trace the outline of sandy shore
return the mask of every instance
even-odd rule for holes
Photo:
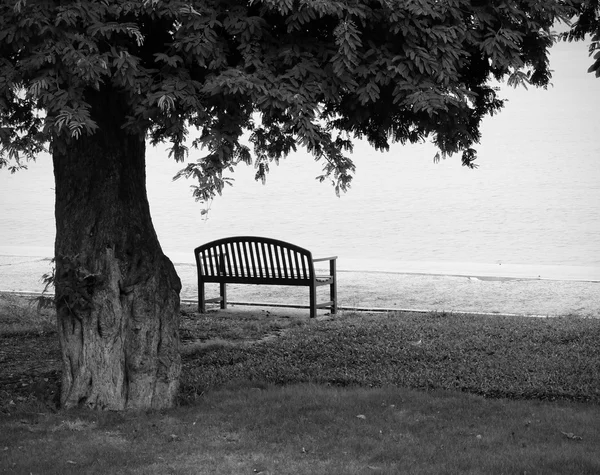
[[[553,316],[570,315],[600,317],[600,282],[594,282],[461,276],[349,271],[341,269],[338,274],[339,305],[344,308],[389,309],[408,309],[412,310]],[[41,292],[43,288],[41,276],[52,269],[49,260],[29,257],[0,256],[0,291]],[[308,288],[243,285],[232,285],[227,288],[231,302],[260,302],[301,305],[308,305]],[[193,265],[182,264],[175,266],[182,281],[182,299],[193,301],[197,298],[196,269]],[[218,293],[217,285],[208,286],[209,297]],[[321,301],[326,299],[326,288],[320,288]]]

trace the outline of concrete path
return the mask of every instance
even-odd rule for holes
[[[347,271],[341,269],[338,274],[339,305],[344,309],[403,309],[448,312],[467,312],[545,316],[574,315],[600,318],[600,282],[571,281],[463,276]],[[0,256],[0,291],[39,292],[43,290],[42,274],[52,271],[51,260],[28,257]],[[249,302],[260,303],[291,304],[304,306],[308,304],[308,288],[241,285],[232,285],[227,287],[231,302],[245,303]],[[183,284],[182,300],[192,302],[196,300],[196,269],[194,265],[182,264],[175,266]],[[209,297],[217,295],[218,286],[208,286]],[[326,288],[320,288],[321,301],[326,299]]]

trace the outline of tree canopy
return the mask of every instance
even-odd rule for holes
[[[90,113],[90,95],[102,91],[118,91],[129,107],[124,128],[129,133],[147,133],[153,143],[170,140],[174,159],[184,160],[188,152],[185,143],[190,127],[200,131],[192,147],[204,147],[208,154],[188,166],[182,174],[198,177],[197,198],[206,199],[223,188],[223,171],[241,162],[255,162],[258,178],[264,178],[271,161],[280,159],[300,145],[324,162],[324,177],[331,177],[339,190],[349,186],[353,164],[344,153],[352,149],[351,138],[364,137],[377,149],[387,150],[390,141],[415,142],[431,136],[442,154],[462,153],[462,163],[472,167],[482,118],[499,110],[503,103],[496,89],[488,84],[491,78],[546,87],[550,78],[548,50],[553,41],[552,24],[579,13],[582,17],[568,38],[579,39],[597,27],[598,2],[449,0],[344,0],[66,1],[3,1],[0,5],[0,92],[2,163],[17,166],[38,154],[46,144],[60,147],[85,134],[93,134],[97,125]],[[240,138],[249,132],[252,151]]]

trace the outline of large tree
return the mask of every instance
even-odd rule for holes
[[[546,87],[550,78],[548,51],[553,42],[552,24],[581,12],[582,2],[551,0],[192,0],[184,1],[0,0],[0,164],[15,171],[50,145],[56,183],[55,299],[63,361],[61,403],[67,407],[82,404],[96,408],[163,408],[175,403],[181,366],[178,345],[179,279],[170,260],[163,254],[152,225],[145,187],[145,143],[172,142],[172,158],[182,161],[198,148],[205,154],[185,167],[180,174],[197,178],[194,195],[202,201],[220,192],[227,182],[226,171],[240,162],[255,163],[258,179],[264,179],[270,164],[302,145],[324,164],[323,179],[330,179],[338,191],[348,188],[354,166],[346,153],[352,149],[351,139],[365,137],[376,149],[387,149],[390,141],[415,142],[431,137],[443,157],[460,151],[464,165],[474,168],[481,119],[499,110],[503,103],[491,79]],[[189,129],[198,130],[191,144],[187,142]],[[592,17],[597,20],[597,2]]]

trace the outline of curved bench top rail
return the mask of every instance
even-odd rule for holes
[[[209,277],[226,276],[239,281],[246,279],[279,280],[309,280],[314,278],[314,269],[311,252],[296,245],[275,239],[251,236],[238,236],[225,238],[213,241],[198,247],[194,251],[199,272],[202,276]]]
[[[206,243],[196,248],[194,252],[197,253],[206,248],[209,248],[222,243],[224,244],[230,242],[262,242],[266,244],[272,244],[291,249],[303,254],[312,255],[311,251],[291,243],[276,239],[256,236],[236,236],[232,237],[229,237],[216,240]]]

